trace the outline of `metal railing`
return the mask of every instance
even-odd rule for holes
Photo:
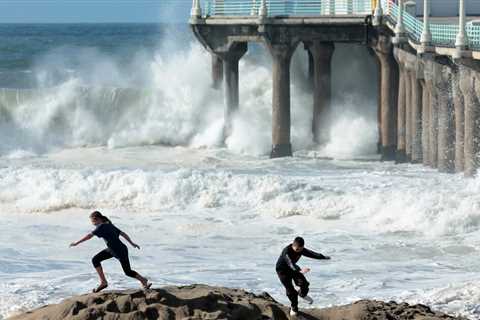
[[[372,13],[371,0],[265,0],[265,6],[267,17],[286,16],[315,16],[338,15],[354,15],[365,16]],[[261,9],[262,4],[262,0],[204,0],[203,5],[206,16],[245,16],[258,15]]]
[[[455,47],[455,42],[459,27],[455,24],[442,24],[430,23],[430,30],[432,37],[432,45],[448,47]],[[424,26],[423,22],[405,11],[403,13],[403,22],[409,38],[416,43],[420,43],[421,34],[422,34]],[[383,4],[385,8],[385,13],[392,23],[394,24],[398,23],[399,11],[399,5],[390,0],[383,0]]]
[[[203,16],[208,17],[240,17],[264,15],[266,17],[288,17],[311,16],[333,16],[350,15],[365,16],[370,15],[374,12],[376,1],[368,0],[193,0],[198,1],[197,6],[204,8]],[[456,39],[460,29],[458,23],[430,23],[431,43],[432,46],[450,47],[455,47],[456,43]],[[418,44],[421,42],[421,38],[424,27],[423,21],[410,13],[403,11],[403,24],[407,35],[410,40]],[[395,26],[398,22],[400,9],[398,4],[392,0],[381,0],[384,18],[388,20]],[[467,48],[475,50],[480,49],[480,25],[470,24],[466,24],[466,33],[468,41]]]

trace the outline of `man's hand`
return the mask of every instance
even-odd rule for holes
[[[311,269],[309,268],[303,268],[299,271],[303,274],[305,274],[311,271]]]
[[[332,258],[328,256],[325,256],[324,258],[325,260],[329,260]]]
[[[68,246],[73,247],[74,247],[78,245],[78,243],[77,242],[73,242]]]
[[[134,243],[132,243],[132,246],[137,249],[140,249],[140,246],[138,244]]]

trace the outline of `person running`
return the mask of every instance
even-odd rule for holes
[[[308,268],[301,268],[296,264],[301,257],[302,256],[320,260],[331,258],[305,248],[304,246],[305,242],[304,239],[300,237],[296,237],[293,242],[293,243],[284,248],[276,264],[276,271],[281,283],[285,287],[287,296],[291,303],[290,315],[295,317],[298,313],[298,295],[310,304],[313,304],[313,299],[308,295],[309,289],[309,283],[304,275],[311,270]],[[292,281],[300,288],[298,292],[293,286]]]
[[[134,243],[127,234],[118,229],[109,219],[98,211],[95,211],[90,214],[90,219],[92,223],[97,228],[78,241],[71,243],[69,247],[75,247],[81,243],[89,240],[94,236],[101,238],[103,238],[108,248],[103,250],[93,257],[92,262],[97,272],[100,279],[100,285],[92,291],[96,293],[108,287],[108,283],[105,277],[101,263],[103,261],[114,257],[120,261],[123,270],[126,275],[140,281],[144,289],[149,289],[152,284],[145,278],[131,268],[128,255],[128,247],[120,240],[119,236],[121,236],[131,244],[135,248],[140,249],[140,246]]]

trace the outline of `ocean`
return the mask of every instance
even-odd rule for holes
[[[330,140],[322,146],[314,145],[311,132],[312,110],[311,86],[308,81],[305,51],[300,46],[292,62],[292,133],[294,157],[270,160],[268,156],[271,146],[271,68],[269,55],[261,45],[253,45],[240,64],[240,109],[233,121],[232,134],[223,142],[223,92],[211,88],[210,56],[193,37],[187,25],[144,24],[0,25],[0,318],[90,291],[98,281],[90,259],[105,245],[96,238],[73,249],[67,246],[93,229],[88,218],[90,211],[100,210],[142,247],[140,251],[130,248],[132,266],[157,286],[198,283],[243,288],[258,293],[266,291],[282,303],[288,302],[275,273],[275,262],[283,247],[299,234],[305,238],[307,247],[333,257],[330,261],[300,260],[299,265],[313,268],[308,275],[315,307],[337,305],[365,298],[423,303],[446,312],[480,319],[479,227],[480,179],[439,173],[422,165],[382,163],[375,151],[378,138],[375,62],[363,46],[337,44],[333,64],[333,109],[327,130]],[[119,264],[114,260],[103,263],[111,289],[137,287],[139,283],[124,276]]]

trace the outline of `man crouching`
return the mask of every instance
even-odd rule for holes
[[[304,275],[311,270],[308,268],[301,268],[296,264],[301,257],[302,256],[320,260],[329,259],[331,258],[305,248],[304,245],[304,239],[300,237],[296,237],[293,242],[293,243],[284,248],[276,264],[276,272],[281,282],[286,289],[286,294],[291,303],[290,315],[295,317],[298,313],[298,295],[310,304],[313,304],[313,299],[308,295],[309,287],[309,283]],[[301,289],[297,292],[293,285],[292,280]]]

